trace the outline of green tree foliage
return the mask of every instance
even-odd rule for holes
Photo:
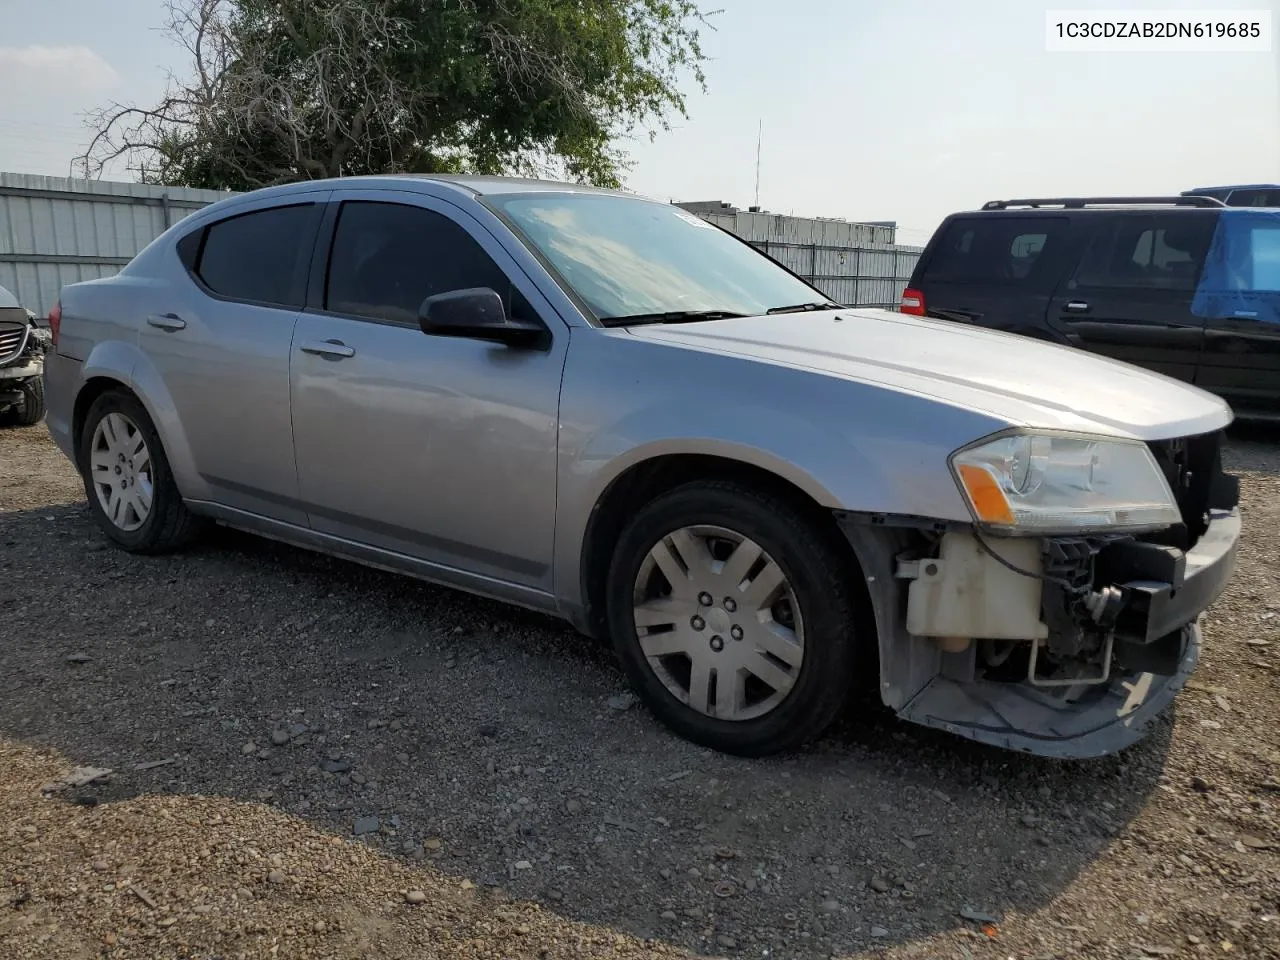
[[[145,181],[240,191],[288,181],[367,173],[458,172],[558,175],[600,185],[618,185],[626,162],[621,139],[666,128],[669,116],[685,114],[684,81],[705,89],[699,33],[708,22],[693,0],[171,0],[169,32],[191,55],[190,77],[172,78],[165,99],[151,108],[114,104],[92,116],[93,141],[78,162],[91,177],[121,159]]]

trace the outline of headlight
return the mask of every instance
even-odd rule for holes
[[[952,469],[976,519],[985,526],[1011,534],[1071,533],[1092,530],[1126,530],[1163,528],[1181,521],[1181,515],[1167,481],[1147,446],[1142,442],[1050,434],[1011,434],[957,451],[951,458]]]

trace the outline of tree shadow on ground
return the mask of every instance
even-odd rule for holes
[[[638,707],[622,708],[625,685],[609,651],[549,618],[244,535],[219,530],[184,555],[136,558],[106,546],[82,504],[0,514],[1,614],[9,642],[0,645],[0,735],[118,771],[107,783],[81,791],[108,802],[139,794],[204,794],[271,803],[341,837],[378,822],[361,840],[376,849],[544,903],[566,917],[705,951],[754,956],[817,956],[903,941],[965,925],[964,907],[994,916],[1041,907],[1070,883],[1138,812],[1161,776],[1171,722],[1120,757],[1085,763],[1052,762],[991,749],[876,715],[852,715],[821,743],[797,755],[754,762],[717,755],[674,738]]]

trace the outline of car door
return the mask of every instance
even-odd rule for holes
[[[1049,303],[1049,318],[1076,346],[1189,382],[1194,381],[1204,338],[1204,321],[1191,312],[1191,301],[1213,230],[1214,218],[1194,210],[1151,213],[1090,214],[1107,218],[1086,247],[1075,270],[1068,273]]]
[[[171,400],[172,423],[161,425],[167,434],[177,430],[185,440],[203,488],[186,494],[258,515],[305,526],[305,512],[300,508],[289,411],[289,368],[294,322],[305,300],[306,280],[327,191],[315,191],[250,205],[191,232],[178,241],[178,252],[192,282],[163,289],[141,329],[139,344]]]
[[[1280,211],[1225,212],[1219,219],[1219,226],[1193,308],[1206,321],[1206,338],[1196,384],[1225,398],[1240,413],[1274,416],[1280,413]]]
[[[482,224],[452,204],[415,193],[368,191],[335,194],[327,275],[312,286],[308,306],[298,321],[291,366],[293,427],[301,490],[315,531],[418,559],[439,569],[549,593],[556,504],[556,455],[559,394],[569,331],[521,269]],[[513,316],[545,324],[549,337],[538,347],[516,348],[478,340],[424,334],[417,321],[418,306],[430,294],[487,286],[500,292]]]

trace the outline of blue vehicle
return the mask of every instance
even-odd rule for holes
[[[1195,188],[1182,192],[1181,196],[1187,197],[1194,196],[1207,197],[1218,200],[1228,206],[1263,207],[1280,207],[1280,184],[1246,184]]]

